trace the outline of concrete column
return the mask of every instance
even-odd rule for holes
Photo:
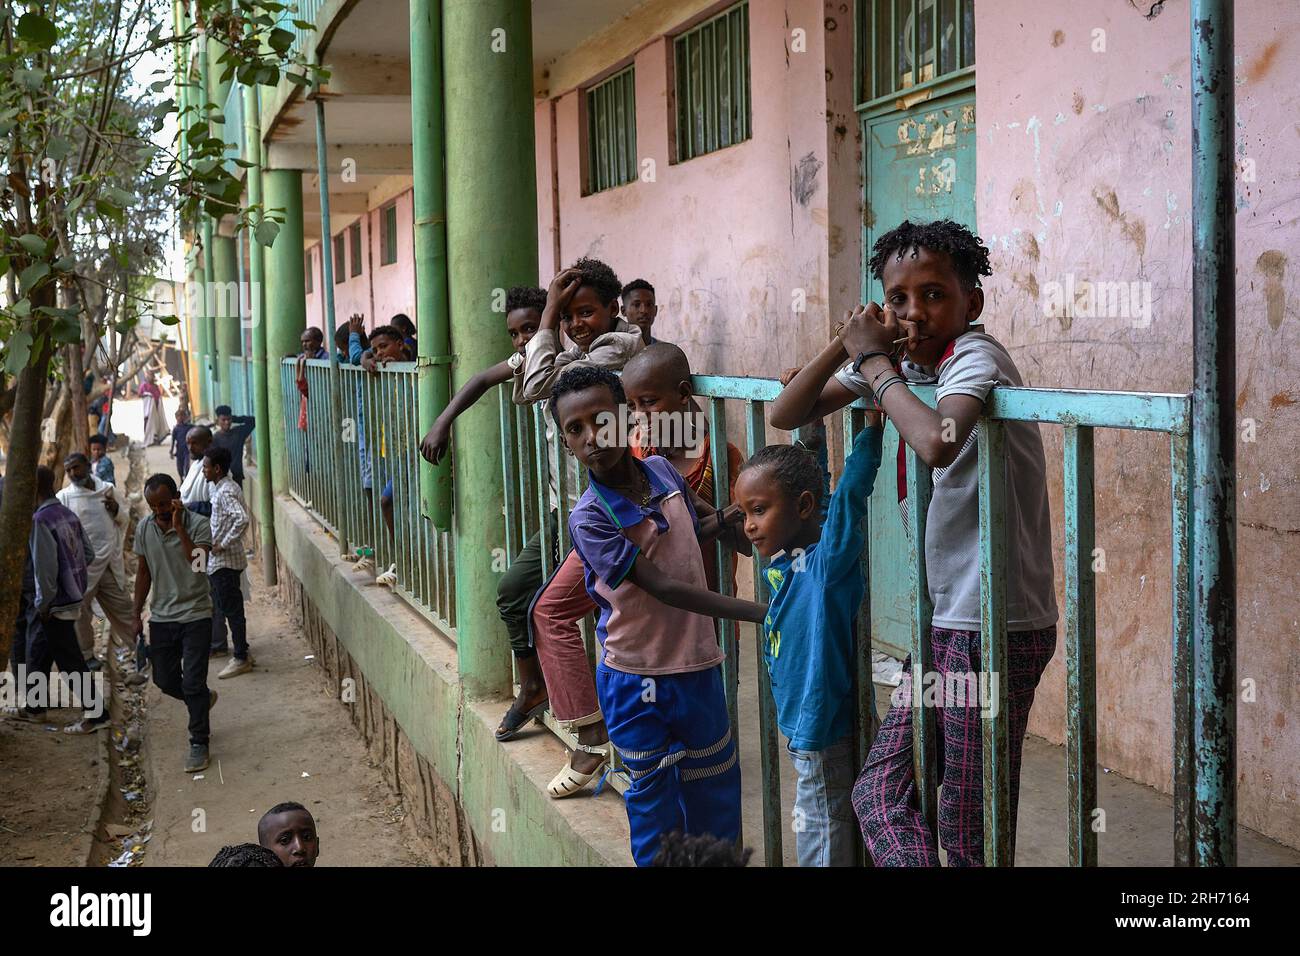
[[[530,6],[528,0],[443,0],[443,47],[445,66],[447,200],[453,386],[460,388],[471,375],[507,357],[512,349],[502,318],[491,309],[493,290],[537,283],[536,187]],[[512,666],[507,637],[494,607],[499,575],[492,570],[493,548],[505,546],[504,523],[501,507],[501,432],[496,402],[484,399],[458,418],[454,436],[455,554],[459,668],[466,694],[474,698],[509,694]]]
[[[207,284],[203,255],[197,247],[191,251],[190,287],[191,297],[195,310],[191,317],[192,328],[195,334],[198,383],[191,398],[194,403],[194,414],[210,415],[214,407],[211,377],[213,345],[210,336],[210,327],[206,317]]]
[[[235,238],[229,236],[213,235],[214,278],[211,290],[213,302],[211,307],[216,328],[215,354],[218,370],[216,404],[230,405],[232,395],[230,358],[241,353],[241,330],[238,312],[238,269]]]
[[[284,222],[271,248],[264,253],[265,269],[264,297],[265,302],[267,398],[268,410],[267,432],[270,442],[272,487],[275,493],[288,493],[284,406],[280,370],[281,359],[300,352],[300,337],[306,326],[305,293],[302,173],[297,170],[266,170],[263,175],[264,203],[268,209],[283,208]]]

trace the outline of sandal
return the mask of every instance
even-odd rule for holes
[[[609,745],[595,745],[577,744],[575,750],[601,756],[603,759],[591,773],[581,773],[574,770],[571,764],[566,763],[565,767],[552,779],[547,788],[550,798],[561,799],[572,796],[584,789],[590,782],[597,778],[609,764]]]
[[[398,581],[396,565],[394,563],[384,572],[377,577],[376,583],[384,585],[395,589],[397,585]]]
[[[539,719],[548,707],[548,699],[545,699],[525,713],[519,710],[517,703],[512,703],[500,726],[494,733],[495,739],[501,743],[515,738],[523,726],[533,719]]]

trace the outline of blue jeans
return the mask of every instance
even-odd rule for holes
[[[856,772],[851,734],[822,750],[802,750],[786,745],[796,774],[796,790],[793,825],[795,831],[797,859],[799,867],[826,867],[853,866],[856,861],[855,851],[860,838],[851,799]]]

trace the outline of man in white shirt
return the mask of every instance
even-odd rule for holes
[[[114,642],[125,649],[134,647],[132,628],[133,605],[123,562],[123,549],[129,514],[115,498],[114,486],[92,474],[90,460],[82,453],[72,453],[63,462],[69,484],[56,494],[58,501],[78,517],[93,548],[93,554],[87,561],[88,582],[76,627],[79,647],[88,662],[94,660],[92,602],[97,601],[110,625]]]
[[[189,430],[185,439],[191,458],[190,468],[179,488],[180,500],[188,510],[206,516],[211,515],[211,485],[203,475],[203,459],[212,441],[212,431],[205,426],[195,426]]]

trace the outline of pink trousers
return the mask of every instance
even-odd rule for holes
[[[583,618],[597,609],[585,587],[583,565],[576,551],[570,550],[562,564],[534,598],[529,617],[534,643],[547,688],[550,709],[554,717],[572,729],[598,722],[602,719],[591,668],[578,624]]]

